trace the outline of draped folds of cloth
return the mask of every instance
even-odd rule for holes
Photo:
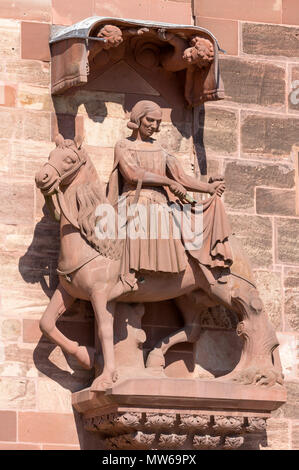
[[[211,284],[224,273],[228,271],[233,262],[233,256],[229,241],[229,237],[231,234],[231,228],[222,202],[220,197],[215,194],[212,197],[193,207],[191,218],[200,217],[200,211],[202,214],[202,223],[199,227],[199,230],[194,229],[195,223],[192,219],[192,230],[194,230],[194,235],[192,240],[182,230],[182,239],[186,250],[192,258],[201,264],[208,279]]]
[[[213,284],[222,277],[224,273],[228,273],[233,260],[232,251],[229,242],[229,237],[231,233],[231,228],[222,202],[220,197],[215,194],[208,199],[193,206],[191,210],[191,237],[182,229],[181,243],[183,248],[194,260],[198,262],[209,283]],[[118,197],[123,192],[123,183],[122,178],[118,169],[118,163],[116,160],[110,178],[107,195],[109,200],[112,205],[116,206]],[[181,228],[182,216],[182,212],[171,211],[176,222]],[[195,218],[199,216],[199,223],[197,227]],[[180,208],[185,207],[181,203]],[[192,238],[192,231],[194,234]],[[169,200],[170,208],[171,204]]]
[[[85,40],[81,38],[71,38],[60,42],[55,43],[51,45],[52,58],[51,71],[52,94],[60,94],[64,92],[68,89],[74,86],[78,86],[87,82],[88,72],[88,65],[87,50]]]

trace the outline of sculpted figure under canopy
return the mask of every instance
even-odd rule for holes
[[[244,343],[240,361],[232,371],[220,379],[247,384],[273,385],[282,383],[282,371],[277,351],[278,341],[255,286],[249,263],[230,234],[230,229],[221,199],[225,186],[222,179],[205,183],[185,174],[178,160],[162,149],[153,136],[159,129],[162,115],[160,107],[149,101],[140,101],[132,110],[129,126],[133,131],[131,137],[118,142],[115,147],[115,161],[109,184],[108,199],[94,166],[82,144],[82,138],[77,135],[73,141],[58,135],[48,160],[36,174],[36,184],[44,196],[51,213],[60,223],[59,283],[40,321],[41,331],[66,352],[74,356],[84,368],[91,369],[96,363],[96,351],[66,337],[56,326],[57,319],[79,298],[91,302],[96,319],[97,335],[102,348],[103,370],[92,383],[91,391],[107,391],[121,375],[119,371],[126,367],[127,352],[116,361],[116,351],[114,347],[114,316],[118,314],[118,302],[138,304],[174,299],[183,317],[184,327],[160,340],[149,353],[145,365],[143,355],[140,359],[139,369],[135,366],[127,373],[142,377],[156,367],[163,366],[166,351],[175,344],[188,341],[192,343],[198,340],[201,329],[199,319],[201,312],[212,306],[222,305],[236,313],[239,320],[236,332],[243,337]],[[170,207],[172,198],[179,198],[181,207],[186,200],[187,191],[210,193],[211,197],[202,203],[194,204],[192,216],[196,217],[197,208],[203,208],[202,245],[195,248],[185,235],[176,238],[171,229],[168,237],[150,237],[153,222],[149,217],[145,225],[139,213],[134,213],[134,203],[142,204],[146,211],[157,209],[163,221],[169,218],[172,230],[176,222]],[[117,209],[119,195],[125,196],[124,200],[128,209],[132,209],[126,224],[133,224],[143,230],[144,237],[133,237],[102,239],[96,235],[97,208],[110,203]],[[137,355],[144,340],[133,333],[130,354]],[[139,282],[138,272],[142,272],[143,282]],[[56,198],[57,208],[52,198]]]
[[[137,230],[143,232],[143,236],[138,238],[127,236],[122,261],[122,273],[125,279],[130,282],[130,276],[125,276],[129,272],[140,272],[144,271],[178,273],[185,270],[187,262],[187,252],[199,263],[207,278],[210,285],[214,284],[219,277],[223,275],[232,262],[232,256],[228,240],[230,233],[230,227],[220,198],[225,188],[224,180],[208,183],[202,182],[186,174],[177,158],[168,154],[152,136],[158,132],[162,117],[162,110],[156,103],[149,101],[140,101],[133,107],[128,127],[133,130],[132,135],[128,138],[118,141],[115,147],[115,158],[113,170],[109,181],[108,194],[109,201],[116,206],[119,195],[126,196],[127,209],[137,202],[145,208],[147,218],[142,220],[142,214],[138,211],[130,213],[134,218],[134,223]],[[173,231],[176,221],[169,207],[175,196],[181,201],[187,202],[186,198],[187,190],[197,192],[209,194],[213,196],[202,203],[203,211],[203,235],[202,246],[195,249],[188,249],[184,237],[175,237]],[[163,224],[169,226],[169,236],[166,240],[162,233]],[[159,228],[150,225],[156,223],[158,211],[161,218]],[[158,236],[154,239],[150,236],[156,229]],[[193,208],[193,219],[196,212]]]

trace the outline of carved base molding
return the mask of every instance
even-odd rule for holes
[[[243,444],[247,433],[265,433],[267,417],[253,417],[205,414],[178,412],[138,411],[128,410],[120,412],[84,418],[84,426],[87,431],[99,432],[105,441],[108,449],[203,449],[239,449]]]
[[[83,415],[84,426],[87,431],[98,432],[110,450],[123,450],[136,449],[145,450],[168,449],[201,450],[208,449],[229,450],[245,448],[248,441],[261,441],[265,438],[267,421],[272,411],[280,406],[285,400],[285,390],[279,386],[266,389],[255,386],[244,386],[232,383],[223,383],[210,380],[160,379],[151,379],[151,388],[146,379],[135,378],[122,381],[106,392],[91,392],[89,388],[73,394],[73,407]],[[173,395],[173,386],[177,392]]]

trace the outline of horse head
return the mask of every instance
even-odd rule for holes
[[[86,163],[87,159],[86,153],[84,149],[82,149],[82,138],[76,136],[74,140],[64,139],[62,135],[59,133],[55,140],[56,148],[49,154],[48,162],[44,164],[40,171],[36,172],[35,181],[37,186],[45,197],[50,196],[56,193],[60,190],[64,190],[75,178],[83,165]]]
[[[48,160],[35,176],[36,185],[41,191],[44,197],[50,213],[57,221],[61,221],[61,214],[63,214],[66,220],[74,227],[79,230],[89,244],[104,256],[119,259],[121,251],[120,244],[118,241],[101,240],[97,235],[95,230],[97,221],[96,209],[100,204],[107,203],[104,187],[98,177],[95,167],[85,151],[82,147],[82,138],[76,136],[74,140],[65,139],[60,134],[55,138],[56,147],[50,154]],[[74,185],[73,198],[70,200],[67,196],[67,188]],[[57,205],[54,204],[52,196],[56,196],[57,200]]]

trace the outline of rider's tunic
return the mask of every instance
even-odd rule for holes
[[[177,273],[186,269],[187,258],[184,247],[180,237],[175,238],[173,232],[173,219],[168,194],[162,186],[143,186],[139,192],[136,209],[134,211],[133,206],[137,190],[135,185],[124,180],[122,195],[126,198],[127,212],[127,233],[122,262],[122,271],[126,272],[132,269],[136,271],[155,271]],[[120,162],[120,172],[129,169],[134,172],[137,167],[143,170],[157,175],[166,176],[167,156],[163,149],[155,145],[141,148],[139,142],[126,140],[125,143],[127,152],[126,159]]]
[[[223,273],[232,263],[232,254],[228,240],[231,230],[221,199],[216,194],[202,203],[195,205],[202,208],[201,244],[190,245],[181,230],[180,237],[173,227],[179,223],[170,207],[170,200],[166,190],[162,185],[152,186],[143,186],[139,192],[137,182],[128,181],[127,174],[142,175],[142,171],[164,176],[179,182],[183,170],[176,158],[167,154],[161,147],[156,144],[143,145],[138,141],[128,138],[117,143],[118,148],[108,186],[108,199],[115,207],[119,196],[125,197],[128,214],[126,225],[127,232],[122,261],[122,273],[126,273],[130,270],[139,271],[155,271],[177,273],[185,270],[187,263],[187,253],[199,264],[211,284],[219,277],[219,271]],[[141,210],[132,211],[132,206],[137,202]],[[168,236],[164,236],[169,223]],[[160,215],[159,223],[156,223],[159,211]],[[139,235],[134,237],[134,231]],[[153,233],[159,234],[154,238]]]

